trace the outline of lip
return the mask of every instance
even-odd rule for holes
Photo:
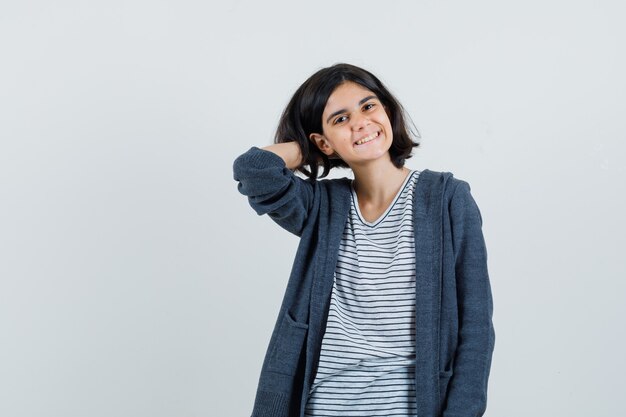
[[[359,138],[353,141],[353,146],[363,146],[378,139],[382,133],[381,129],[376,131],[372,132],[362,136]],[[357,142],[365,138],[369,137],[369,136],[374,133],[377,133],[377,136],[373,139],[368,142],[364,143],[365,144],[358,145]]]

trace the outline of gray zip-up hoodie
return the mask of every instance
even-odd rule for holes
[[[418,177],[414,195],[415,264],[416,272],[416,402],[418,417],[480,417],[486,409],[488,381],[495,338],[492,320],[493,305],[487,267],[487,253],[482,232],[482,219],[467,182],[454,178],[452,174],[423,170]],[[261,371],[252,417],[303,417],[310,387],[314,380],[327,318],[340,241],[350,208],[350,180],[346,178],[311,181],[300,178],[287,168],[282,158],[271,152],[254,147],[235,160],[233,168],[239,191],[248,197],[251,206],[259,215],[267,214],[283,228],[301,237],[286,290]]]

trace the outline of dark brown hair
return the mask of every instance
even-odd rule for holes
[[[407,159],[411,157],[412,149],[420,145],[413,138],[420,138],[419,133],[413,125],[413,130],[408,128],[405,118],[405,111],[401,105],[382,83],[379,79],[369,72],[356,66],[344,63],[341,63],[319,70],[306,80],[296,91],[282,114],[275,136],[274,143],[295,142],[299,144],[303,158],[303,163],[296,169],[313,180],[318,178],[319,166],[323,166],[324,170],[320,178],[327,176],[332,167],[349,167],[341,158],[330,158],[319,150],[315,144],[309,139],[310,133],[323,133],[322,115],[328,99],[332,93],[338,86],[347,81],[356,83],[373,92],[385,108],[391,123],[393,136],[393,141],[389,151],[393,164],[400,169]]]

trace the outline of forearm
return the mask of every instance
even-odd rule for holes
[[[299,167],[302,162],[302,154],[299,145],[295,142],[287,142],[285,143],[280,143],[271,145],[261,148],[261,149],[269,151],[281,157],[285,162],[287,169],[293,170]]]

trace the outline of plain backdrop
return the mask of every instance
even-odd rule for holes
[[[486,416],[609,417],[623,412],[625,360],[626,204],[626,109],[625,4],[621,1],[321,1],[309,2],[281,1],[6,1],[0,2],[0,415],[4,417],[178,417],[250,415],[264,354],[279,308],[298,240],[265,217],[257,216],[237,189],[232,174],[232,160],[251,147],[270,144],[280,114],[295,89],[316,70],[340,62],[354,63],[375,73],[402,102],[423,137],[407,167],[448,171],[469,182],[483,216],[493,294],[496,337]],[[351,176],[345,169],[332,176]]]

